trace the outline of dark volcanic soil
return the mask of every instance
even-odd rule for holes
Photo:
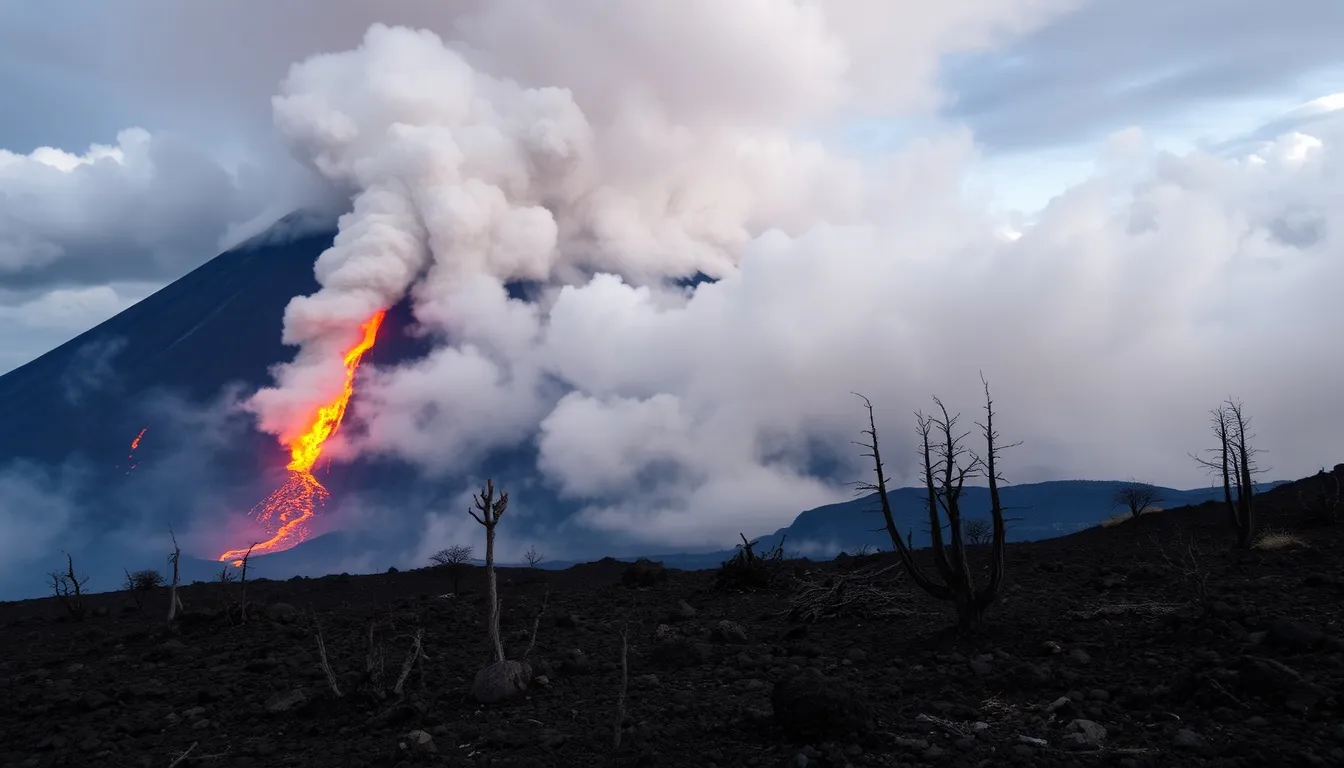
[[[0,604],[0,766],[551,766],[662,765],[673,766],[1344,765],[1344,527],[1302,521],[1292,486],[1261,497],[1264,527],[1296,533],[1307,547],[1234,553],[1223,510],[1214,505],[1147,516],[1137,537],[1129,524],[1009,548],[1008,584],[984,634],[971,640],[948,636],[951,607],[923,598],[902,578],[888,579],[894,612],[799,625],[787,619],[790,589],[749,593],[715,589],[713,572],[675,572],[651,587],[622,585],[626,564],[607,561],[553,573],[502,570],[503,630],[510,658],[520,656],[544,593],[550,597],[531,659],[544,680],[526,699],[493,707],[474,704],[466,695],[474,675],[489,659],[483,577],[473,572],[456,598],[442,570],[251,583],[246,596],[256,610],[243,625],[227,607],[237,585],[197,585],[182,590],[186,613],[173,631],[164,626],[167,592],[149,595],[143,611],[126,610],[126,594],[92,595],[97,615],[73,622],[53,600]],[[786,692],[806,725],[842,712],[837,732],[795,742],[782,730],[771,701],[776,682],[789,677]],[[621,628],[629,622],[629,682],[621,749],[612,745],[621,680]],[[402,699],[390,694],[417,629],[422,629],[426,662],[408,675]],[[883,563],[882,556],[865,563],[788,564],[784,576],[812,572],[817,579]],[[366,671],[370,627],[384,660],[383,684],[369,686]],[[319,664],[318,627],[343,696],[336,699]],[[796,680],[808,668],[824,678]]]

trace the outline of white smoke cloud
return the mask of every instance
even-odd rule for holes
[[[252,403],[266,430],[290,435],[340,381],[339,357],[368,315],[407,296],[435,349],[426,359],[363,376],[357,421],[346,428],[349,449],[396,456],[435,474],[471,467],[492,449],[536,440],[539,472],[556,491],[583,504],[576,523],[663,544],[718,545],[742,530],[768,529],[845,493],[837,484],[865,471],[852,445],[862,413],[850,389],[873,395],[898,479],[909,467],[908,415],[936,392],[974,417],[980,404],[978,370],[990,375],[1004,437],[1028,441],[1004,462],[1011,480],[1133,476],[1180,487],[1203,481],[1186,454],[1204,446],[1205,410],[1230,393],[1247,399],[1275,468],[1288,477],[1315,469],[1331,446],[1340,363],[1318,340],[1339,338],[1344,319],[1332,309],[1342,271],[1339,130],[1319,121],[1237,158],[1157,152],[1136,128],[1116,135],[1091,179],[1061,194],[1013,237],[963,185],[978,156],[972,135],[956,130],[917,142],[895,156],[857,158],[804,135],[804,129],[863,91],[863,44],[838,18],[762,2],[748,6],[770,22],[677,27],[706,33],[706,61],[682,61],[687,80],[711,71],[704,100],[692,99],[660,44],[613,23],[631,43],[623,66],[544,59],[552,49],[518,30],[474,21],[462,51],[429,32],[374,26],[359,48],[296,64],[275,100],[276,124],[326,177],[355,191],[337,243],[317,263],[322,290],[290,304],[283,333],[301,352]],[[551,286],[535,302],[508,298],[504,282],[537,279]],[[795,72],[775,57],[787,37],[817,66]],[[720,279],[691,291],[661,281],[697,271]],[[735,32],[766,36],[758,61]],[[820,457],[839,463],[842,477],[821,476],[812,465]],[[741,65],[713,56],[738,40]],[[919,105],[924,91],[911,87],[901,104]],[[822,66],[834,57],[858,68]],[[487,74],[486,63],[519,80]]]
[[[22,578],[31,581],[18,591],[32,592],[45,577],[32,572],[31,565],[61,545],[69,545],[69,527],[81,511],[76,499],[82,477],[70,467],[50,469],[15,461],[0,468],[0,581],[18,583]]]
[[[9,286],[103,286],[107,281],[172,280],[201,262],[199,254],[219,251],[227,235],[243,234],[233,226],[273,211],[270,219],[253,225],[253,229],[270,223],[295,205],[304,193],[297,185],[276,197],[272,179],[263,180],[246,168],[231,172],[199,148],[173,135],[156,135],[138,128],[120,131],[115,145],[93,144],[82,155],[44,146],[23,155],[0,148],[0,193],[6,202],[0,209],[0,271]]]

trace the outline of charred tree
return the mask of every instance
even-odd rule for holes
[[[489,623],[489,634],[497,662],[505,662],[505,656],[500,633],[500,606],[494,560],[494,549],[497,525],[507,507],[509,498],[507,492],[500,492],[496,499],[492,480],[487,480],[486,487],[473,498],[476,509],[468,512],[474,519],[486,529],[486,551],[485,558],[490,606]]]
[[[1115,505],[1125,507],[1134,520],[1135,531],[1137,534],[1140,518],[1144,512],[1163,499],[1155,486],[1139,483],[1129,483],[1116,490],[1113,499]]]
[[[498,592],[494,553],[497,526],[508,505],[509,495],[501,491],[496,498],[493,482],[488,479],[485,488],[473,497],[475,509],[468,512],[486,531],[486,546],[485,561],[490,605],[489,630],[494,660],[479,671],[473,680],[471,691],[473,698],[482,703],[495,703],[518,697],[526,692],[532,680],[532,669],[525,659],[520,661],[508,660],[505,654],[500,632],[501,605]]]
[[[1245,414],[1242,402],[1230,398],[1211,412],[1212,428],[1218,444],[1206,451],[1211,457],[1192,456],[1198,463],[1222,479],[1225,506],[1235,533],[1238,548],[1250,549],[1256,530],[1254,476],[1262,471],[1256,464],[1254,457],[1260,452],[1251,445],[1254,435],[1249,434],[1250,418]]]
[[[927,573],[913,558],[910,544],[902,538],[894,520],[871,400],[861,395],[868,412],[869,428],[863,432],[868,438],[866,456],[874,461],[876,483],[859,483],[860,489],[878,493],[886,529],[906,570],[914,582],[930,596],[953,603],[957,612],[959,630],[970,632],[980,629],[985,611],[995,600],[1003,583],[1006,537],[1004,510],[999,493],[999,483],[1003,481],[997,466],[1000,451],[1011,446],[1000,446],[993,423],[994,411],[988,383],[981,377],[984,385],[986,421],[979,425],[986,447],[983,456],[965,447],[964,440],[970,433],[957,433],[958,416],[951,415],[939,398],[933,398],[938,410],[935,415],[916,414],[920,444],[922,473],[927,495],[932,557],[936,575]],[[961,502],[965,480],[976,477],[985,477],[989,485],[991,526],[989,579],[978,587],[966,551]]]

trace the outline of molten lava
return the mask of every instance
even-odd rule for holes
[[[134,460],[134,452],[139,446],[149,426],[142,428],[130,444],[130,451],[127,458],[131,462],[125,474],[129,474],[139,465]]]
[[[330,494],[311,472],[321,455],[324,445],[339,429],[354,390],[354,378],[363,356],[375,343],[377,332],[385,316],[385,311],[379,311],[362,326],[362,339],[343,355],[345,375],[341,392],[328,403],[318,408],[306,430],[289,443],[291,459],[287,466],[289,476],[286,482],[260,502],[249,512],[265,525],[270,538],[251,547],[254,555],[288,550],[305,540],[309,534],[308,522],[327,501]],[[219,561],[231,561],[238,566],[248,549],[232,549],[220,555]]]

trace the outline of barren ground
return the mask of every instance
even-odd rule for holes
[[[443,570],[250,583],[246,599],[256,610],[243,625],[228,608],[238,585],[204,584],[182,589],[186,613],[173,631],[164,626],[167,591],[155,591],[138,611],[124,592],[89,596],[94,613],[77,623],[53,600],[0,604],[0,766],[167,766],[191,748],[176,766],[649,766],[1344,765],[1344,525],[1306,525],[1290,486],[1261,497],[1262,526],[1297,534],[1307,547],[1234,553],[1224,511],[1215,505],[1146,516],[1137,537],[1129,524],[1008,548],[1008,584],[981,637],[950,637],[951,607],[926,599],[891,570],[892,611],[801,625],[788,619],[790,589],[750,592],[714,589],[714,572],[675,572],[651,587],[622,585],[626,564],[608,560],[559,572],[501,570],[505,644],[511,657],[521,654],[544,594],[550,594],[531,661],[548,682],[518,702],[482,707],[465,696],[473,677],[489,658],[483,575],[473,570],[456,598]],[[780,729],[770,699],[777,680],[810,666],[823,672],[837,699],[867,702],[843,732],[797,742]],[[407,676],[403,697],[371,695],[365,672],[371,625],[384,661],[383,692],[396,683],[416,629],[422,629],[426,661]],[[621,628],[629,623],[629,681],[621,749],[612,746],[621,681]],[[824,578],[884,564],[882,555],[862,563],[791,563],[783,571]],[[319,663],[318,627],[343,696],[334,696]],[[716,630],[724,619],[740,625],[746,640]],[[684,599],[695,616],[671,616]]]

